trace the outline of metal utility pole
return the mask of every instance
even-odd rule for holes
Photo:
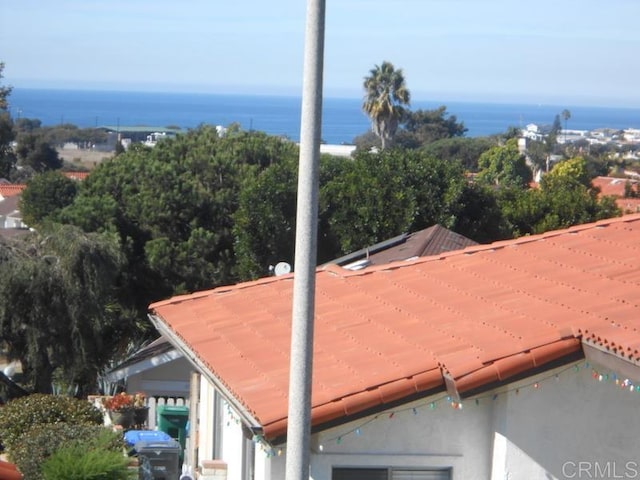
[[[305,35],[300,152],[298,182],[292,320],[286,466],[286,480],[309,480],[310,452],[311,388],[313,356],[313,333],[315,302],[315,275],[317,254],[318,178],[321,132],[325,14],[325,0],[308,0]]]

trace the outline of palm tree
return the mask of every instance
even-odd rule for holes
[[[370,72],[369,76],[365,77],[364,82],[365,93],[363,109],[372,122],[373,132],[380,138],[382,150],[391,145],[398,126],[405,113],[404,105],[408,105],[410,101],[410,93],[406,86],[405,80],[401,69],[396,70],[390,62],[384,61],[380,66],[376,65]]]

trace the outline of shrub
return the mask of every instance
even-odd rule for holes
[[[66,397],[41,394],[35,394],[13,400],[0,408],[0,441],[10,454],[26,431],[35,426],[41,424],[67,423],[76,424],[102,424],[103,420],[102,413],[94,406],[87,401]]]
[[[100,432],[88,440],[75,440],[58,449],[43,462],[41,469],[43,480],[124,480],[137,478],[137,471],[128,470],[129,459],[124,454],[124,442],[121,434],[99,426]]]
[[[13,449],[10,457],[24,475],[26,480],[43,480],[42,467],[47,460],[62,447],[77,445],[84,450],[91,449],[96,449],[104,451],[112,451],[122,455],[124,447],[124,441],[121,433],[114,432],[104,426],[84,424],[59,423],[55,424],[39,424],[27,431]]]
[[[45,461],[42,467],[43,480],[125,480],[137,478],[137,471],[128,470],[128,459],[120,452],[98,449],[88,450],[81,445],[77,444],[68,447],[61,448]]]

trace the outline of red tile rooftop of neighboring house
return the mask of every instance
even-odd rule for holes
[[[478,243],[437,224],[422,230],[407,234],[403,234],[351,253],[327,263],[338,265],[355,270],[359,268],[351,268],[354,263],[364,267],[386,264],[391,262],[438,254],[448,251],[461,249]]]
[[[64,176],[65,176],[70,179],[80,181],[85,179],[89,176],[89,172],[88,172],[87,172],[65,171],[67,172],[62,172]]]
[[[640,362],[640,261],[640,215],[631,215],[573,228],[385,265],[354,272],[333,265],[317,271],[312,426],[321,427],[397,403],[447,389],[464,396],[581,356],[583,339],[629,361]],[[291,309],[293,278],[292,274],[176,297],[149,306],[161,330],[196,359],[244,412],[262,428],[266,439],[279,438],[286,433]]]
[[[627,182],[637,186],[640,182],[634,179],[598,176],[592,180],[592,186],[600,188],[600,196],[611,196],[616,197],[616,205],[621,209],[624,214],[636,213],[640,213],[640,198],[624,198],[625,190],[625,186]]]
[[[0,184],[0,196],[5,197],[13,196],[19,194],[26,188],[26,184]]]
[[[608,177],[600,176],[592,179],[592,186],[600,188],[601,195],[621,197],[625,194],[625,187],[626,183],[637,184],[639,181],[626,178]]]

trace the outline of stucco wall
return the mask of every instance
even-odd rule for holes
[[[452,468],[454,480],[485,480],[524,479],[528,480],[577,479],[640,478],[640,392],[616,386],[615,379],[607,369],[581,361],[464,401],[462,409],[452,408],[443,394],[312,435],[310,478],[314,480],[331,480],[332,467],[361,467],[365,466],[431,468]],[[237,417],[225,410],[222,457],[229,465],[228,480],[241,480],[242,431]],[[285,477],[286,445],[277,445],[270,456],[257,445],[255,456],[255,480],[279,480]],[[593,371],[609,375],[601,382],[593,378]]]
[[[397,410],[391,418],[390,412],[351,423],[312,436],[311,476],[312,480],[330,480],[332,466],[453,467],[453,480],[555,479],[640,478],[640,414],[640,393],[617,387],[610,375],[608,381],[599,382],[592,377],[593,370],[610,373],[604,368],[579,362],[464,401],[462,410],[453,409],[442,399],[431,409],[429,405],[433,397]],[[285,445],[282,456],[271,458],[269,474],[255,480],[273,480],[284,478],[286,451]]]
[[[506,438],[505,464],[501,471],[497,467],[493,479],[516,478],[538,479],[595,478],[640,478],[640,437],[637,433],[640,429],[640,392],[631,392],[616,385],[611,372],[601,367],[579,362],[579,370],[563,368],[541,376],[538,389],[527,385],[516,393],[513,389],[507,394],[498,396],[494,424],[497,435]],[[601,382],[593,378],[592,373],[594,369],[598,372],[608,374],[608,379]]]
[[[396,411],[393,415],[385,413],[367,423],[368,419],[354,423],[345,428],[338,428],[315,436],[316,450],[312,457],[311,471],[313,480],[330,480],[332,467],[340,466],[347,467],[367,466],[433,468],[452,467],[456,478],[485,478],[489,477],[491,444],[488,440],[490,435],[491,404],[482,405],[472,410],[465,408],[461,410],[452,408],[447,400],[439,397],[415,403]],[[429,403],[433,400],[438,400],[432,408]]]

